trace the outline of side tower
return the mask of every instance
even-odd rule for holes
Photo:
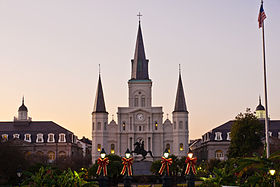
[[[92,114],[92,163],[94,163],[97,158],[98,158],[103,147],[105,147],[107,140],[107,131],[106,133],[108,118],[108,113],[106,110],[105,103],[102,86],[100,74],[99,77],[98,84],[97,88],[94,106]],[[109,149],[104,151],[109,152]]]
[[[257,118],[263,120],[265,119],[265,114],[266,116],[265,112],[265,108],[261,103],[261,99],[259,96],[259,104],[256,108],[256,112],[255,110]]]
[[[176,97],[174,110],[172,114],[173,120],[173,154],[179,156],[184,156],[187,154],[188,150],[189,135],[188,124],[188,113],[185,100],[184,91],[181,78],[181,72],[179,72],[179,77],[177,91]]]

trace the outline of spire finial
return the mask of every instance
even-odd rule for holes
[[[167,112],[167,118],[168,120],[168,115],[169,115]]]
[[[179,64],[179,75],[181,75],[181,64]]]
[[[99,63],[99,77],[101,73],[100,65]]]
[[[137,16],[139,17],[139,24],[141,21],[141,16],[144,16],[140,14],[142,13],[139,12]]]
[[[114,121],[114,114],[112,114],[112,121]]]
[[[259,94],[259,103],[261,106],[261,96]]]
[[[24,96],[23,94],[22,100],[22,104],[24,104]]]

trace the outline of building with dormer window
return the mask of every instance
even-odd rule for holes
[[[231,128],[235,120],[231,120],[211,130],[203,135],[201,139],[197,140],[190,144],[190,148],[191,148],[198,159],[198,161],[216,159],[224,160],[227,159],[227,153],[229,148],[231,137],[230,139],[230,134]],[[275,147],[280,146],[280,120],[269,120],[269,131],[270,141],[271,147]],[[255,112],[256,116],[261,122],[264,127],[265,121],[264,122],[265,115],[265,109],[264,107],[261,103],[261,99],[259,97],[259,104],[256,108]]]
[[[50,162],[52,162],[61,155],[69,157],[76,155],[82,154],[82,150],[78,147],[76,141],[75,142],[76,136],[72,132],[66,129],[54,122],[50,121],[32,121],[32,118],[28,116],[28,110],[24,103],[24,97],[22,103],[18,110],[18,116],[14,117],[14,121],[4,122],[0,122],[0,135],[3,141],[16,141],[17,146],[19,146],[27,157],[28,155],[35,154],[48,157]]]

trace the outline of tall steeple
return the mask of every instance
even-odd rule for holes
[[[148,67],[148,61],[150,61],[146,59],[143,40],[142,34],[141,27],[140,19],[139,21],[139,24],[137,37],[135,51],[134,55],[134,59],[131,60],[132,64],[132,67],[131,80],[149,80]]]
[[[103,92],[102,86],[100,73],[99,72],[99,77],[97,89],[96,94],[95,102],[94,106],[93,113],[107,113],[105,105],[105,102]]]
[[[178,84],[176,97],[174,111],[172,112],[187,112],[187,109],[185,100],[184,91],[181,78],[181,71],[179,68],[179,79]]]

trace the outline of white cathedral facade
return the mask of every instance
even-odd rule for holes
[[[134,57],[131,61],[131,78],[128,82],[129,95],[128,96],[129,106],[125,107],[118,107],[117,118],[117,122],[114,121],[108,122],[108,113],[106,109],[100,74],[99,77],[94,106],[92,114],[92,158],[93,164],[100,155],[100,151],[104,148],[107,154],[115,154],[123,156],[128,147],[130,151],[134,150],[134,143],[139,142],[144,145],[144,150],[152,152],[154,158],[147,154],[147,160],[159,159],[166,148],[173,154],[177,156],[185,156],[188,151],[189,136],[188,121],[188,113],[186,105],[183,87],[180,72],[179,77],[174,109],[172,113],[172,122],[168,118],[163,122],[163,112],[162,107],[158,107],[152,106],[152,81],[149,77],[148,70],[148,60],[146,59],[140,21],[139,24]]]

